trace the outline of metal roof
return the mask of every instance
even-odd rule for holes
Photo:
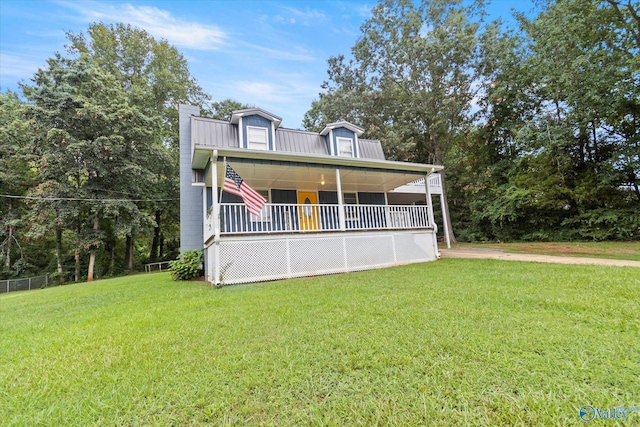
[[[230,124],[229,122],[219,120],[203,118],[195,116],[191,116],[191,136],[192,144],[216,147],[224,147],[239,148],[238,127]]]
[[[358,145],[360,156],[363,158],[385,160],[384,153],[380,141],[376,140],[362,139],[358,138]]]
[[[191,116],[191,141],[194,146],[203,146],[229,148],[239,148],[238,125],[225,121],[195,116]],[[284,128],[277,128],[275,132],[276,152],[296,153],[306,155],[329,155],[325,138],[318,133]],[[358,147],[361,159],[386,160],[379,140],[358,139]]]
[[[328,155],[326,142],[324,138],[315,133],[303,131],[281,128],[276,131],[276,151],[282,151],[295,153],[310,154]]]

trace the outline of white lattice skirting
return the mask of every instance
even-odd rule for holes
[[[223,237],[219,244],[219,253],[221,280],[224,284],[244,283],[372,269],[402,264],[435,260],[437,251],[433,229],[418,230],[368,232],[328,233]],[[207,260],[208,280],[214,283],[215,246],[210,246],[207,250]]]

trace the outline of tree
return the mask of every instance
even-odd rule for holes
[[[14,92],[0,93],[0,195],[0,249],[3,275],[19,275],[27,266],[20,244],[20,240],[24,245],[26,208],[24,200],[20,198],[25,195],[34,178],[34,174],[30,167],[27,148],[28,134],[27,130],[28,126],[24,116],[24,107],[22,102]]]
[[[204,109],[203,116],[222,120],[229,121],[231,118],[232,112],[235,111],[248,108],[252,108],[250,106],[231,99],[227,99],[220,101],[212,102],[209,107]]]
[[[424,1],[417,5],[407,0],[385,0],[373,9],[371,18],[361,26],[362,35],[352,50],[354,59],[346,64],[343,57],[331,58],[329,62],[329,82],[324,84],[325,91],[305,117],[305,126],[316,128],[323,119],[337,119],[342,114],[367,130],[367,136],[380,138],[389,157],[398,159],[443,164],[449,151],[470,125],[472,116],[471,105],[477,91],[476,82],[480,76],[479,58],[482,44],[495,41],[489,36],[497,33],[491,29],[498,24],[487,25],[484,29],[470,18],[483,15],[479,3],[464,8],[458,0],[442,0]]]
[[[189,71],[186,59],[177,49],[164,40],[157,40],[145,31],[120,23],[113,25],[96,23],[89,26],[86,34],[67,33],[70,44],[67,48],[71,54],[88,54],[97,65],[117,79],[122,88],[130,94],[132,102],[148,113],[158,114],[162,119],[162,126],[156,129],[154,135],[155,143],[168,149],[164,160],[157,163],[153,172],[156,176],[156,184],[153,198],[164,201],[149,204],[154,220],[152,243],[149,252],[149,261],[155,261],[163,256],[160,250],[164,236],[161,223],[178,219],[178,204],[168,202],[179,198],[178,171],[179,147],[178,124],[178,107],[180,103],[188,103],[196,105],[205,105],[210,98],[197,83]],[[133,228],[125,231],[127,238],[126,250],[129,269],[133,269],[134,235],[143,230]]]
[[[545,3],[542,12],[532,20],[519,15],[522,32],[512,36],[502,35],[485,55],[487,66],[485,96],[479,98],[480,121],[468,139],[447,164],[455,169],[454,193],[465,220],[465,234],[471,238],[510,240],[516,239],[537,240],[585,238],[597,239],[612,238],[621,239],[637,237],[640,226],[638,179],[640,175],[638,117],[638,101],[640,97],[636,11],[630,2],[587,0],[565,0]]]
[[[76,280],[79,280],[79,258],[82,251],[89,252],[88,279],[93,279],[97,251],[104,245],[104,234],[101,228],[101,221],[126,217],[129,230],[137,224],[150,224],[150,220],[135,202],[127,199],[147,197],[154,183],[153,167],[162,157],[160,147],[154,144],[153,136],[161,119],[132,102],[130,92],[125,91],[114,76],[106,72],[87,55],[82,53],[78,58],[65,58],[58,54],[48,61],[48,68],[38,70],[33,79],[34,86],[23,85],[24,93],[30,103],[27,114],[32,121],[34,137],[30,148],[37,158],[35,163],[41,183],[31,191],[42,200],[35,207],[41,218],[48,218],[53,227],[64,227],[76,231]],[[53,199],[67,199],[53,210],[46,205]],[[129,195],[126,199],[121,199],[122,194]]]
[[[640,181],[640,80],[637,9],[630,2],[624,7],[620,2],[593,0],[572,0],[550,3],[535,20],[519,19],[530,40],[531,54],[524,65],[534,73],[533,88],[540,110],[518,133],[518,140],[528,150],[522,161],[535,165],[529,176],[528,185],[546,182],[545,188],[539,188],[539,197],[547,202],[547,217],[557,217],[556,226],[574,228],[582,238],[629,238],[637,235],[640,227],[640,192],[638,188]]]

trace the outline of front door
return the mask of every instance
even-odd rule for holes
[[[300,225],[300,230],[317,230],[319,222],[318,215],[318,210],[317,206],[318,202],[318,197],[316,192],[305,192],[299,191],[297,194],[299,207],[298,210]]]

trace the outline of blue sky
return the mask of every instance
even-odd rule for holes
[[[359,35],[359,27],[370,15],[371,8],[377,3],[373,0],[315,1],[167,1],[160,0],[148,1],[0,0],[0,90],[18,91],[18,81],[28,82],[36,70],[46,65],[46,60],[56,52],[64,52],[65,31],[82,32],[93,22],[115,23],[124,22],[146,30],[155,37],[165,39],[178,48],[188,61],[190,70],[201,86],[216,100],[229,98],[264,109],[283,118],[283,127],[300,128],[303,116],[319,93],[321,84],[326,78],[326,62],[329,57],[341,54],[348,55]],[[525,12],[532,10],[532,0],[494,0],[487,10],[493,18],[502,17],[508,24],[512,8]]]

